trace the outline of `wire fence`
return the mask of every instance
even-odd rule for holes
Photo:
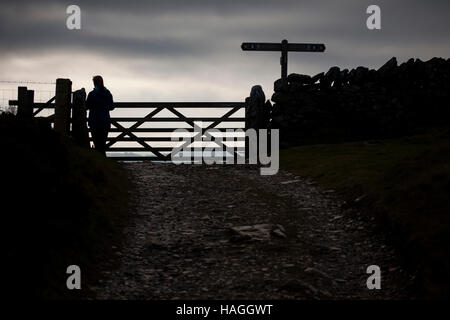
[[[4,80],[0,80],[0,83],[17,84],[54,84],[52,85],[57,84],[54,82],[45,82],[27,81],[22,81]]]
[[[34,102],[46,102],[50,99],[55,95],[55,82],[47,82],[25,81],[4,80],[0,80],[0,112],[3,111],[15,112],[15,108],[9,106],[9,100],[17,100],[17,87],[22,86],[26,86],[30,90],[34,90]]]

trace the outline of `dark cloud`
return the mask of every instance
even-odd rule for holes
[[[293,0],[275,1],[248,0],[236,1],[211,0],[207,1],[190,0],[168,1],[90,1],[80,0],[75,2],[81,7],[83,28],[79,31],[70,31],[65,28],[65,9],[68,4],[63,1],[14,1],[2,0],[0,7],[0,35],[2,39],[0,49],[2,53],[13,51],[81,47],[85,50],[115,52],[119,54],[192,55],[203,55],[214,52],[216,48],[223,49],[223,44],[233,42],[237,47],[241,41],[280,41],[284,36],[294,41],[332,41],[336,47],[360,46],[373,44],[400,47],[406,44],[418,44],[434,42],[439,44],[449,38],[450,26],[446,16],[450,8],[450,1],[377,1],[382,9],[382,31],[370,31],[365,28],[365,9],[373,1],[297,1]]]
[[[62,70],[61,66],[56,63],[58,57],[69,54],[75,58],[88,55],[97,59],[99,63],[107,61],[110,65],[119,66],[131,73],[153,74],[163,79],[165,75],[187,80],[191,75],[194,81],[223,81],[222,85],[229,85],[227,92],[233,92],[233,85],[250,85],[261,81],[271,91],[271,83],[279,74],[278,53],[241,52],[239,44],[244,41],[280,41],[285,38],[292,42],[325,42],[328,50],[323,54],[290,53],[289,71],[312,73],[322,71],[333,65],[344,67],[366,66],[377,67],[392,56],[397,56],[401,62],[412,56],[427,59],[436,56],[450,57],[450,24],[447,17],[450,7],[450,1],[437,0],[433,1],[407,0],[387,1],[351,0],[345,1],[325,0],[321,1],[277,0],[270,1],[252,0],[231,1],[217,0],[138,1],[134,0],[124,1],[115,0],[95,1],[90,0],[66,1],[47,0],[37,1],[2,0],[0,4],[0,54],[3,58],[0,62],[1,77],[12,77],[8,63],[12,58],[26,56],[30,66],[42,54],[55,57],[55,64],[51,70]],[[382,9],[382,31],[369,31],[366,27],[366,7],[376,2]],[[71,4],[80,5],[82,12],[82,30],[70,31],[65,27],[67,15],[64,9]],[[220,73],[226,81],[210,75]],[[38,65],[31,71],[40,72]],[[52,79],[58,75],[48,74]]]

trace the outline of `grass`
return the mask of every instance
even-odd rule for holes
[[[0,147],[3,154],[0,158],[1,182],[1,216],[2,222],[1,243],[3,256],[2,263],[4,274],[3,289],[12,297],[22,297],[60,299],[85,298],[91,295],[89,288],[98,280],[100,272],[112,254],[112,245],[120,246],[122,229],[129,213],[128,204],[128,196],[131,185],[126,174],[119,164],[104,157],[95,151],[77,147],[69,137],[53,132],[44,119],[20,120],[10,114],[1,114],[0,119]],[[66,267],[73,264],[80,266],[82,277],[82,290],[69,291],[66,287]]]
[[[386,140],[366,141],[335,144],[320,144],[303,146],[280,151],[281,166],[299,175],[311,177],[324,187],[334,189],[341,193],[351,205],[360,205],[369,215],[376,215],[381,223],[387,225],[393,233],[396,242],[405,254],[408,263],[418,267],[420,271],[418,281],[423,297],[430,298],[448,297],[450,263],[449,261],[450,227],[450,129],[433,129],[426,134]]]

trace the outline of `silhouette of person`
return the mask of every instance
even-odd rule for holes
[[[97,75],[93,77],[93,82],[95,87],[88,95],[86,102],[86,108],[89,112],[88,123],[90,127],[95,149],[104,155],[106,155],[105,151],[106,149],[106,141],[111,124],[110,117],[110,111],[114,110],[112,94],[110,92],[104,85],[102,76]]]

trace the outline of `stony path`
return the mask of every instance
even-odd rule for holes
[[[330,190],[322,190],[312,182],[281,171],[275,176],[261,176],[256,166],[214,166],[159,164],[143,162],[124,164],[137,184],[137,191],[133,194],[134,216],[126,230],[126,241],[117,254],[120,264],[120,268],[105,273],[105,278],[94,291],[99,299],[374,299],[409,298],[410,277],[399,265],[393,249],[387,245],[383,236],[358,212],[345,208],[344,203]],[[366,267],[373,264],[379,265],[382,271],[382,290],[368,290],[366,286]],[[246,228],[230,228],[255,225],[256,229]]]

